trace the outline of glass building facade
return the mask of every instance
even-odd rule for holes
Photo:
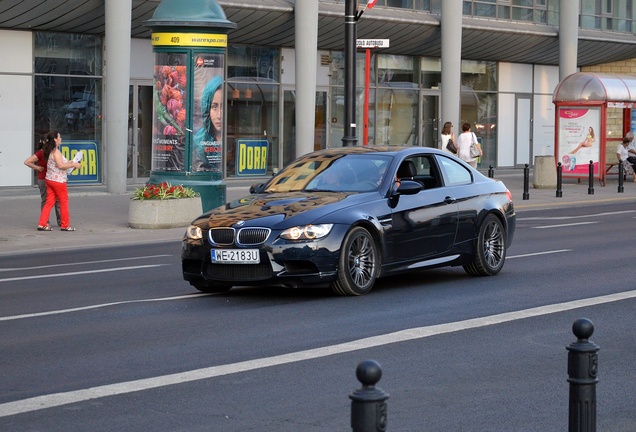
[[[386,54],[378,49],[371,54],[368,72],[364,53],[361,49],[357,55],[357,136],[360,144],[376,145],[391,144],[438,147],[440,120],[441,58]],[[283,48],[248,45],[234,45],[229,41],[225,79],[226,143],[222,169],[224,177],[241,176],[236,149],[238,139],[265,139],[269,141],[268,175],[280,169],[295,157],[295,93],[292,86],[282,84]],[[68,140],[88,140],[96,143],[98,158],[102,151],[102,62],[103,42],[100,36],[42,32],[34,32],[34,136],[56,128]],[[480,166],[497,165],[498,62],[463,60],[461,67],[461,122],[470,123],[482,141],[485,156]],[[329,74],[328,85],[316,89],[316,119],[314,149],[342,146],[344,109],[344,52],[331,50],[328,54]],[[559,0],[475,0],[462,2],[464,16],[559,26]],[[634,1],[581,0],[579,25],[583,29],[630,33],[636,32]],[[134,160],[129,151],[129,176],[142,179],[149,174],[148,149],[151,135],[131,108],[131,119],[135,117],[136,127]],[[432,14],[441,14],[443,0],[377,0],[376,8],[410,9]],[[134,95],[135,105],[147,112],[152,105],[152,90],[139,87]],[[140,167],[135,175],[130,166]],[[369,75],[367,94],[365,75]],[[131,105],[133,101],[133,89],[131,85]],[[461,125],[456,125],[455,132],[459,132]]]

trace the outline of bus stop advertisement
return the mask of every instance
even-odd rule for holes
[[[593,171],[593,177],[597,179],[604,185],[608,171],[616,161],[616,149],[626,134],[634,129],[632,114],[636,106],[636,77],[631,76],[584,72],[579,72],[570,75],[561,81],[554,90],[553,101],[556,107],[555,114],[555,155],[556,163],[561,162],[563,178],[586,178],[590,176],[590,167]]]
[[[143,24],[152,29],[151,39],[155,61],[154,68],[152,154],[152,166],[148,183],[155,184],[166,182],[190,187],[200,194],[203,212],[221,205],[226,202],[226,185],[223,179],[224,156],[226,138],[225,129],[226,120],[223,111],[225,99],[225,78],[227,47],[227,33],[237,25],[228,21],[221,7],[213,0],[196,0],[185,2],[178,0],[162,0],[155,10],[152,18]]]

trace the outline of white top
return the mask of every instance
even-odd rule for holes
[[[628,148],[624,147],[622,143],[618,145],[617,150],[616,152],[619,157],[621,161],[625,161],[629,155],[628,150]]]
[[[463,160],[467,162],[473,162],[478,158],[470,157],[470,147],[473,140],[477,143],[476,135],[472,132],[468,131],[460,134],[455,144],[458,149],[458,157]]]
[[[49,158],[47,163],[47,167],[46,180],[62,183],[67,183],[67,169],[59,169],[54,159],[54,153],[59,151],[59,149],[55,149],[54,151],[50,153]],[[60,151],[61,158],[63,163],[69,162]]]

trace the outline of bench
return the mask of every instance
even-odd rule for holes
[[[612,163],[606,164],[606,168],[605,173],[606,176],[611,175],[618,175],[619,173],[619,166],[618,162],[614,162],[616,163]],[[625,169],[623,169],[623,180],[627,180],[627,175],[630,174],[631,176],[631,170]]]

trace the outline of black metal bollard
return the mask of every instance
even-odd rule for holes
[[[387,430],[387,405],[385,401],[389,398],[389,395],[381,389],[375,386],[382,376],[382,371],[380,365],[374,360],[365,360],[357,365],[356,372],[356,376],[362,387],[356,390],[349,396],[352,401],[351,408],[351,426],[353,432],[383,432]]]
[[[494,167],[491,165],[490,164],[488,171],[488,177],[490,178],[494,178]]]
[[[525,163],[524,172],[524,179],[523,200],[528,200],[529,198],[529,165]]]
[[[594,327],[591,321],[585,318],[580,318],[573,323],[572,330],[578,340],[568,346],[568,382],[570,383],[569,398],[569,432],[596,432],[596,389],[598,366],[598,352],[600,348],[588,339],[594,333]]]
[[[593,162],[594,161],[590,160],[589,165],[589,179],[588,194],[593,195],[594,193],[594,167]]]
[[[622,162],[618,162],[618,193],[623,193],[624,191],[624,183],[623,185],[624,177],[624,168]]]
[[[557,165],[557,182],[556,197],[562,197],[562,164],[560,161]]]

